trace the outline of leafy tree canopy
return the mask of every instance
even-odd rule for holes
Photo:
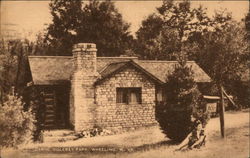
[[[197,40],[196,36],[197,36],[209,30],[212,24],[210,20],[206,14],[206,10],[200,6],[199,8],[191,8],[190,2],[186,0],[179,2],[175,2],[172,0],[164,0],[162,6],[157,9],[157,13],[152,14],[146,19],[142,23],[141,28],[137,31],[137,35],[138,45],[137,52],[141,54],[142,58],[153,59],[159,59],[176,60],[176,54],[180,53],[183,44],[188,40]]]
[[[28,68],[28,55],[33,54],[31,53],[35,51],[35,44],[27,40],[28,39],[22,40],[10,40],[2,39],[0,42],[0,104],[4,102],[7,98],[6,98],[9,93],[10,93],[11,89],[11,87],[15,87],[15,92],[19,94],[21,96],[27,84],[27,82],[31,81],[31,76],[30,72]]]
[[[247,60],[249,57],[249,41],[247,41],[248,34],[247,34],[249,19],[247,15],[245,19],[245,25],[241,22],[237,22],[232,19],[232,14],[224,10],[218,10],[213,17],[208,17],[206,13],[206,9],[202,7],[194,8],[190,7],[190,1],[186,0],[174,2],[173,0],[165,0],[160,8],[158,8],[156,13],[154,13],[144,20],[141,27],[136,34],[137,36],[137,44],[136,51],[142,58],[147,59],[170,60],[176,60],[184,51],[187,55],[189,60],[193,60],[197,62],[213,80],[217,85],[221,84],[232,94],[238,95],[237,91],[243,91],[236,88],[236,81],[240,81],[242,74],[246,73],[247,65]]]
[[[55,0],[50,3],[50,8],[53,19],[53,22],[49,26],[46,40],[49,44],[51,48],[51,53],[54,55],[72,55],[72,44],[83,42],[94,43],[97,45],[98,52],[98,56],[118,56],[124,53],[124,51],[128,50],[132,42],[133,38],[130,34],[129,29],[130,25],[124,21],[123,22],[122,16],[115,7],[113,2],[109,1],[102,1],[92,0],[88,2],[83,2],[80,0],[68,1],[70,0]]]
[[[247,38],[250,42],[250,11],[249,11],[245,18],[245,25],[248,35],[247,33]]]

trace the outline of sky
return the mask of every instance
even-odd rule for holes
[[[46,28],[46,24],[48,24],[51,22],[51,18],[49,8],[49,1],[15,1],[5,0],[0,2],[1,6],[0,7],[1,28],[7,29],[5,27],[11,27],[3,24],[16,24],[16,27],[13,29],[16,29],[24,36],[28,38],[33,39],[38,32],[42,31]],[[133,34],[137,31],[141,24],[142,20],[146,18],[150,14],[156,11],[156,7],[159,7],[163,2],[159,0],[151,1],[133,1],[115,1],[115,4],[119,11],[123,16],[124,20],[131,24],[131,33]],[[219,1],[191,1],[191,5],[195,7],[200,5],[200,4],[207,8],[208,13],[211,17],[213,15],[215,10],[226,9],[232,13],[234,19],[239,20],[245,17],[249,9],[249,3],[247,0],[243,1],[225,1],[221,0]]]

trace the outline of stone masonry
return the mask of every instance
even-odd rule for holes
[[[96,102],[98,106],[96,111],[97,117],[96,116],[98,126],[109,129],[118,130],[128,129],[140,127],[147,125],[150,125],[156,123],[155,116],[155,83],[149,79],[143,73],[138,71],[133,68],[128,68],[120,72],[107,79],[101,84],[96,87]],[[134,104],[116,103],[116,87],[135,87],[142,88],[142,95],[141,93],[142,103],[140,104]]]
[[[96,70],[96,46],[95,44],[87,43],[82,43],[74,45],[73,50],[73,54],[74,72],[72,76],[71,83],[70,117],[70,122],[76,131],[87,129],[89,129],[93,127],[95,121],[94,114],[95,107],[94,100],[94,83],[96,80],[98,76],[98,74]]]
[[[77,131],[91,129],[96,125],[102,128],[118,131],[121,130],[139,127],[156,123],[155,118],[155,83],[147,76],[132,66],[125,68],[121,71],[106,79],[98,85],[94,85],[99,76],[96,70],[96,44],[82,43],[74,45],[73,54],[74,72],[72,76],[71,83],[70,106],[70,122],[76,132]],[[121,87],[132,87],[141,88],[141,103],[134,104],[116,103],[116,88]]]
[[[53,86],[59,86],[66,90],[65,86],[71,81],[70,94],[70,105],[65,105],[64,113],[58,113],[65,121],[66,129],[69,123],[75,131],[79,131],[93,129],[96,125],[102,128],[118,131],[123,130],[156,124],[155,115],[155,106],[156,102],[165,101],[166,95],[161,88],[166,81],[166,77],[173,71],[175,66],[179,62],[173,61],[162,61],[140,60],[135,57],[96,57],[97,52],[96,45],[92,43],[81,43],[73,45],[73,57],[51,56],[30,56],[28,57],[31,74],[32,82],[35,86],[48,86],[48,88],[53,89]],[[189,61],[188,64],[193,69],[196,82],[201,83],[211,82],[210,78],[194,61]],[[56,107],[63,107],[58,98]],[[55,90],[65,94],[64,98],[69,96],[60,90]],[[58,128],[53,125],[53,128]]]

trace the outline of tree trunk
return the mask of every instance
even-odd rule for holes
[[[224,99],[223,88],[221,84],[219,84],[220,96],[220,106],[219,110],[220,108],[219,114],[220,112],[220,122],[221,134],[222,138],[225,138],[225,127],[224,114],[225,110],[224,103]]]
[[[0,88],[0,105],[3,106],[3,91],[2,88]],[[1,155],[0,155],[1,156]],[[0,157],[1,158],[1,157]]]
[[[22,45],[22,47],[20,53],[17,60],[18,60],[17,63],[18,61],[17,70],[15,84],[15,90],[17,91],[19,87],[18,88],[19,84],[18,86],[19,82],[19,78],[21,71],[21,67],[23,59],[23,54],[24,50],[22,49],[24,49]]]

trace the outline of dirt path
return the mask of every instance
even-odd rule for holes
[[[165,141],[167,140],[161,132],[158,127],[152,127],[148,129],[143,129],[138,131],[112,136],[102,137],[98,137],[90,139],[85,139],[79,140],[75,142],[71,142],[73,146],[80,146],[78,145],[89,147],[107,146],[110,147],[131,147],[135,150],[128,153],[124,152],[110,153],[93,153],[89,152],[81,153],[66,153],[54,154],[42,153],[44,154],[36,153],[22,153],[18,152],[6,153],[8,152],[3,153],[3,158],[30,158],[28,157],[37,158],[86,158],[95,158],[99,157],[108,158],[116,157],[123,158],[127,157],[136,158],[181,158],[185,157],[190,158],[233,158],[245,158],[249,157],[249,112],[245,111],[246,112],[227,112],[225,116],[226,135],[226,139],[223,140],[220,135],[220,129],[219,118],[214,118],[210,120],[208,125],[206,129],[208,136],[207,146],[201,149],[183,152],[176,152],[173,150],[177,147],[169,142],[171,141]],[[61,144],[59,146],[69,146],[69,143]],[[52,146],[58,146],[59,144],[53,144]],[[43,146],[47,146],[44,143]]]
[[[249,123],[249,110],[241,112],[239,112],[231,111],[233,112],[227,112],[225,115],[225,129],[230,128],[235,128],[240,127],[245,124],[248,123]],[[212,118],[207,125],[206,130],[209,133],[215,131],[219,131],[220,129],[220,122],[218,117],[216,118]]]
[[[137,158],[184,158],[182,157],[189,158],[247,158],[250,156],[249,151],[250,148],[249,143],[249,112],[230,112],[226,113],[225,118],[225,131],[226,137],[223,141],[220,134],[220,125],[219,118],[214,118],[210,120],[206,128],[208,135],[208,140],[206,145],[207,146],[201,149],[181,152],[179,151],[174,151],[176,145],[168,146],[162,146],[156,149],[145,151],[139,151],[135,153],[121,156],[122,158],[128,156],[128,157]]]

